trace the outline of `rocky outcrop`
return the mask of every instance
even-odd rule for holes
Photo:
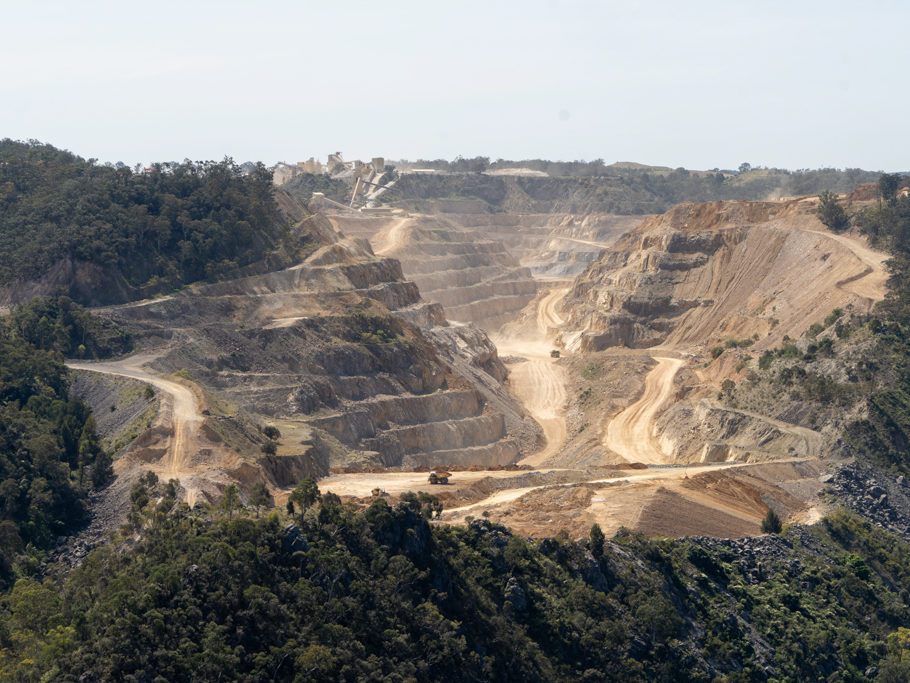
[[[311,445],[301,452],[289,455],[265,455],[260,459],[259,464],[268,480],[274,485],[280,488],[293,487],[302,479],[306,477],[316,478],[327,475],[330,469],[329,454],[325,449]]]
[[[655,423],[655,430],[660,448],[674,462],[704,463],[717,462],[759,462],[786,457],[817,457],[820,436],[808,429],[794,427],[758,416],[720,406],[709,399],[702,399],[694,403],[682,401],[673,404]]]
[[[514,318],[520,309],[531,301],[536,291],[531,278],[569,278],[579,274],[620,235],[637,226],[644,217],[611,215],[462,213],[404,218],[400,216],[382,217],[339,214],[331,218],[342,233],[371,240],[382,253],[400,259],[406,276],[416,281],[425,299],[441,303],[450,319],[475,323],[491,331]]]
[[[660,344],[708,344],[757,336],[757,350],[777,345],[785,334],[797,338],[811,323],[820,321],[835,307],[867,310],[876,298],[877,287],[858,284],[879,277],[865,252],[849,239],[827,233],[814,214],[815,202],[811,199],[785,202],[721,202],[679,205],[665,215],[649,219],[605,253],[577,279],[562,306],[568,319],[559,341],[572,350],[600,350],[611,346],[648,347]]]
[[[859,515],[884,528],[905,538],[910,540],[910,484],[903,474],[895,477],[893,473],[879,470],[866,463],[857,461],[842,466],[826,479],[831,492],[836,500]]]

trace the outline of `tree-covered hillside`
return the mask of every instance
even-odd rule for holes
[[[113,474],[109,455],[102,450],[95,434],[95,421],[87,405],[69,394],[67,372],[58,351],[37,349],[17,336],[7,323],[0,327],[0,587],[6,586],[16,573],[35,571],[42,550],[52,548],[57,538],[77,528],[87,520],[87,494],[95,487],[105,484]]]
[[[7,322],[10,336],[38,349],[56,351],[66,357],[91,358],[102,358],[126,353],[132,350],[132,340],[129,334],[107,319],[97,317],[65,295],[59,293],[54,296],[38,297],[13,309]]]
[[[293,263],[301,246],[278,211],[272,195],[271,173],[259,163],[246,175],[232,161],[159,164],[137,173],[124,166],[105,166],[44,144],[0,140],[0,285],[41,278],[57,264],[66,261],[95,266],[104,274],[104,287],[114,283],[121,292],[92,292],[103,302],[159,292],[193,282],[235,276],[245,269],[269,269]],[[90,296],[81,294],[83,304]]]
[[[382,198],[386,203],[416,210],[444,210],[461,211],[458,200],[472,200],[488,212],[604,212],[620,214],[663,213],[677,203],[736,199],[745,200],[763,200],[776,197],[817,194],[826,189],[842,193],[852,191],[858,184],[876,181],[878,174],[856,169],[827,169],[792,171],[777,169],[750,169],[739,172],[723,171],[704,172],[632,165],[606,166],[593,164],[532,162],[501,162],[507,164],[537,166],[554,174],[548,177],[532,177],[489,175],[478,172],[460,172],[445,174],[403,174],[396,185]]]
[[[576,543],[564,538],[527,541],[481,519],[464,528],[431,525],[424,517],[433,501],[412,496],[393,508],[380,498],[363,511],[315,491],[291,527],[275,513],[261,519],[226,509],[212,518],[175,503],[173,486],[134,487],[134,528],[143,527],[144,539],[133,549],[115,545],[97,551],[61,585],[24,578],[18,581],[0,608],[0,676],[5,680],[103,681],[124,680],[358,681],[363,680],[476,681],[536,680],[723,681],[865,680],[876,672],[880,681],[907,680],[910,613],[904,588],[910,580],[910,545],[852,516],[837,514],[815,528],[734,543],[707,539],[653,540],[626,534],[607,542],[593,529],[590,540]]]

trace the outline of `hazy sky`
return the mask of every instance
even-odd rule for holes
[[[495,158],[605,159],[697,168],[736,167],[741,163],[796,168],[827,166],[891,170],[910,170],[907,129],[910,1],[767,1],[577,2],[558,0],[418,2],[346,0],[132,2],[0,0],[0,137],[35,138],[87,157],[126,162],[193,159],[300,160],[341,150],[345,157],[429,158],[484,155]]]

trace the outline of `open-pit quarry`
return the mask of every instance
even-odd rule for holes
[[[755,534],[770,506],[787,522],[816,519],[828,466],[840,457],[832,435],[721,404],[716,398],[723,380],[742,377],[745,354],[710,352],[730,338],[748,339],[753,354],[797,338],[836,307],[863,313],[884,296],[885,257],[852,234],[832,235],[816,219],[814,197],[780,202],[684,204],[659,217],[504,214],[372,215],[337,208],[315,213],[296,208],[297,229],[319,235],[320,247],[302,263],[285,271],[189,288],[173,296],[100,310],[136,335],[144,354],[115,362],[71,364],[74,369],[127,376],[160,388],[165,406],[153,428],[124,449],[117,472],[148,469],[181,481],[189,500],[216,500],[229,482],[238,482],[243,496],[255,481],[265,481],[280,502],[303,475],[316,476],[322,489],[359,502],[425,489],[444,503],[443,522],[459,523],[482,515],[533,537],[563,530],[580,537],[596,522],[608,533],[623,527],[651,534],[734,537]],[[448,484],[428,484],[430,470],[448,472]],[[281,435],[269,450],[263,426],[278,428]]]

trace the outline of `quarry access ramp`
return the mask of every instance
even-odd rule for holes
[[[161,390],[165,397],[165,406],[160,419],[168,423],[170,433],[165,457],[157,464],[165,479],[181,479],[190,474],[192,459],[199,449],[199,431],[204,419],[198,398],[194,392],[186,386],[153,373],[146,366],[158,357],[152,354],[143,354],[113,361],[89,362],[67,361],[66,366],[71,369],[125,377],[145,382]],[[188,491],[188,500],[192,497]]]

